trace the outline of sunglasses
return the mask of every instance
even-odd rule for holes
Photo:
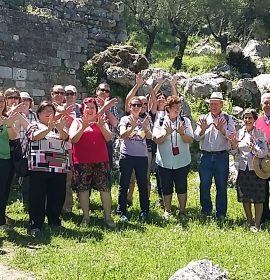
[[[110,93],[110,90],[108,89],[103,88],[99,88],[99,91],[103,91],[109,93]]]
[[[148,105],[148,102],[144,102],[146,103],[142,103],[142,105]]]
[[[75,96],[77,94],[74,92],[65,92],[65,96]]]
[[[138,107],[138,108],[142,107],[142,104],[129,104],[133,107]]]
[[[8,96],[7,99],[9,99],[12,100],[10,99],[18,100],[21,98],[18,96]]]
[[[66,93],[62,91],[54,91],[53,93],[56,95],[64,95]]]

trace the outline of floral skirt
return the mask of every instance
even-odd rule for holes
[[[109,182],[108,177],[108,172],[109,168],[108,163],[102,163],[104,162],[100,163],[90,163],[74,164],[74,167],[72,179],[72,185],[73,189],[79,192],[81,192],[89,190],[93,188],[99,191],[105,192],[109,192],[110,190]]]
[[[262,179],[257,176],[253,170],[248,171],[248,167],[245,171],[239,170],[239,171],[236,183],[237,189],[237,197],[239,202],[261,203],[265,202],[265,186],[266,180]]]

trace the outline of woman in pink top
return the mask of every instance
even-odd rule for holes
[[[85,98],[81,107],[81,111],[82,117],[79,119],[75,119],[71,125],[69,132],[71,141],[73,144],[74,180],[74,185],[79,193],[79,199],[83,212],[82,225],[88,225],[90,220],[89,215],[89,190],[94,186],[100,193],[105,215],[105,222],[108,227],[116,227],[111,216],[111,204],[112,202],[110,189],[107,175],[109,158],[106,143],[112,139],[112,134],[104,120],[105,119],[98,114],[98,107],[95,98]]]

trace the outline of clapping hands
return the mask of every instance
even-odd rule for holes
[[[239,141],[236,133],[231,133],[228,137],[229,140],[233,149],[236,149],[238,145]]]
[[[226,120],[222,117],[218,117],[220,118],[217,118],[216,122],[212,124],[216,127],[217,131],[218,130],[222,133],[224,134],[224,125],[226,124]]]
[[[203,133],[209,128],[210,124],[208,124],[206,119],[204,118],[202,119],[200,119],[198,123],[199,127],[200,126],[202,133]]]
[[[66,116],[62,115],[60,119],[56,121],[54,119],[54,115],[51,114],[49,117],[48,126],[47,124],[49,131],[50,131],[56,128],[58,131],[62,131],[66,125],[68,120]]]

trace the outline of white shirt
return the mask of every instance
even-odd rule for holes
[[[176,169],[187,166],[191,161],[191,156],[189,148],[189,144],[184,142],[180,134],[173,130],[172,134],[168,135],[163,143],[157,145],[156,162],[159,166],[170,169]],[[159,136],[161,134],[165,133],[165,123],[171,123],[173,128],[177,128],[182,121],[180,116],[173,122],[170,121],[169,117],[165,114],[163,124],[158,118],[155,122],[153,132],[153,137]],[[183,117],[185,124],[186,128],[185,130],[185,134],[193,137],[193,132],[190,120],[185,117]],[[173,155],[172,151],[172,147],[176,147],[175,146],[179,148],[179,155]]]
[[[227,137],[231,134],[229,133],[235,132],[235,125],[233,120],[231,116],[227,115],[227,117],[225,117],[225,113],[221,112],[220,116],[215,117],[210,113],[200,118],[201,119],[205,119],[207,120],[207,124],[211,124],[210,125],[203,135],[200,136],[201,128],[198,124],[195,130],[194,135],[194,136],[197,141],[199,141],[200,147],[200,149],[205,151],[212,152],[220,151],[229,150],[230,145]],[[218,131],[214,125],[214,124],[217,120],[219,117],[223,117],[226,121],[224,127],[226,131],[225,137],[219,130]]]

